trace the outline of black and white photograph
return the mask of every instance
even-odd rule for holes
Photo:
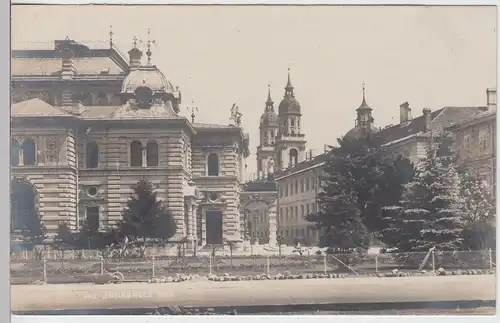
[[[249,5],[131,5],[11,4],[10,96],[9,181],[10,217],[10,295],[12,315],[147,315],[151,316],[180,315],[464,315],[487,316],[496,315],[496,205],[497,7],[493,5],[446,6],[414,5]]]

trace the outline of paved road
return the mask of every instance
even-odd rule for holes
[[[496,314],[496,309],[493,307],[481,307],[483,308],[469,309],[457,309],[453,310],[445,309],[421,309],[403,310],[359,311],[327,311],[305,312],[289,312],[279,313],[279,315],[476,315],[487,316]],[[276,313],[261,313],[258,315],[276,315]]]
[[[23,311],[69,309],[134,308],[153,308],[171,305],[201,307],[267,305],[338,303],[353,303],[443,301],[495,300],[495,275],[482,275],[480,276],[465,276],[382,278],[321,279],[299,280],[215,282],[205,281],[191,281],[180,283],[162,284],[133,283],[117,285],[100,285],[84,284],[62,285],[20,285],[11,287],[11,301],[12,311]]]

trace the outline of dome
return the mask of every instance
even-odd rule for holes
[[[345,134],[343,138],[345,139],[349,139],[354,140],[359,139],[366,135],[367,133],[366,127],[362,126],[356,126],[350,130]]]
[[[368,131],[367,126],[359,125],[353,128],[346,133],[343,138],[346,139],[355,140],[359,139],[368,135]],[[371,129],[370,133],[375,133],[381,130],[379,128],[372,125],[371,124]]]
[[[277,127],[279,126],[278,115],[273,111],[267,111],[263,113],[260,120],[260,124],[261,126],[272,127]]]
[[[299,102],[292,96],[285,96],[279,105],[279,114],[300,114],[301,107],[300,106]]]
[[[154,66],[142,66],[137,69],[132,71],[127,75],[122,84],[122,88],[121,93],[134,93],[137,88],[142,87],[147,87],[151,89],[154,93],[167,93],[174,94],[175,90],[173,86],[166,78],[163,73]]]

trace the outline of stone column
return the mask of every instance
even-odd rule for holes
[[[192,213],[192,209],[190,201],[189,201],[186,203],[185,210],[187,213],[187,220],[185,225],[187,226],[186,230],[187,238],[187,239],[190,243],[192,240],[192,217],[193,217]]]
[[[146,147],[142,147],[142,167],[147,167],[147,149]]]
[[[202,242],[201,245],[204,246],[206,245],[206,213],[204,209],[202,209],[201,212],[201,227],[202,225],[201,232],[201,238]]]
[[[277,218],[276,220],[277,212],[277,207],[276,200],[274,200],[269,206],[269,246],[273,247],[277,246],[277,233],[276,235],[277,227]]]
[[[191,210],[191,230],[190,228],[192,240],[195,241],[197,240],[197,217],[196,206],[194,203],[189,206]]]

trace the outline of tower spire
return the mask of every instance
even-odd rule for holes
[[[266,105],[272,105],[273,103],[271,96],[270,90],[270,86],[268,83],[268,97],[266,103]]]
[[[362,102],[365,103],[366,103],[365,90],[365,83],[363,80],[362,85]]]
[[[291,82],[290,68],[288,68],[288,76],[287,83],[285,89],[285,96],[294,96],[293,89],[294,91],[294,88]]]

